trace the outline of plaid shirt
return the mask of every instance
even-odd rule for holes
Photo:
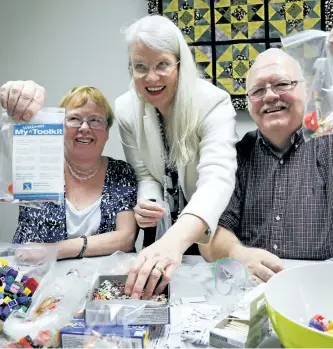
[[[238,164],[235,190],[227,208],[220,218],[219,225],[235,233],[242,243],[247,246],[262,248],[275,254],[281,258],[300,259],[326,259],[333,256],[333,141],[333,136],[325,136],[305,142],[299,129],[292,138],[292,147],[280,158],[269,146],[259,132],[250,132],[237,144]]]

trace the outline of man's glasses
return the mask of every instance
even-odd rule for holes
[[[163,62],[158,62],[150,66],[140,62],[131,64],[130,67],[132,70],[134,77],[139,78],[145,77],[149,72],[152,68],[156,74],[160,76],[167,76],[171,74],[173,70],[174,67],[177,66],[180,61],[178,61],[174,64],[167,62],[161,61]]]
[[[82,118],[78,116],[67,116],[65,119],[65,123],[67,127],[78,128],[80,128],[84,122],[88,122],[87,123],[91,129],[95,129],[99,130],[106,129],[106,127],[108,123],[106,119],[102,117],[94,117]]]
[[[273,84],[268,85],[265,87],[261,87],[257,86],[249,90],[247,93],[248,98],[252,101],[260,100],[261,99],[265,96],[267,91],[269,88],[276,94],[281,95],[286,93],[294,89],[295,87],[300,81],[296,80],[281,80]]]

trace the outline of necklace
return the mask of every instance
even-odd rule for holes
[[[72,176],[79,180],[85,181],[95,176],[99,170],[101,165],[102,161],[100,160],[99,164],[92,169],[86,171],[82,171],[76,168],[67,160],[66,159],[66,163],[69,170]]]

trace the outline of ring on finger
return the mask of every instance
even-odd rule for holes
[[[156,270],[161,271],[159,272],[163,275],[164,274],[164,270],[160,267],[157,265],[155,265],[154,269],[158,269]]]

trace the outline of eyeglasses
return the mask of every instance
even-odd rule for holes
[[[65,119],[65,123],[67,127],[77,128],[81,127],[84,122],[88,122],[87,123],[91,129],[95,129],[99,130],[106,129],[106,127],[108,123],[106,119],[102,117],[95,117],[82,118],[78,116],[67,116]]]
[[[263,98],[266,94],[268,89],[270,88],[275,94],[281,95],[286,93],[294,89],[295,87],[300,81],[296,80],[281,80],[273,84],[270,84],[265,87],[259,87],[257,86],[249,90],[247,93],[248,98],[252,101],[259,100]]]
[[[145,76],[149,73],[150,69],[153,69],[156,74],[160,76],[166,76],[170,75],[174,67],[178,65],[181,61],[177,61],[177,62],[173,64],[168,62],[162,61],[163,62],[158,62],[150,66],[140,62],[131,64],[130,67],[132,70],[134,77],[141,78]]]

